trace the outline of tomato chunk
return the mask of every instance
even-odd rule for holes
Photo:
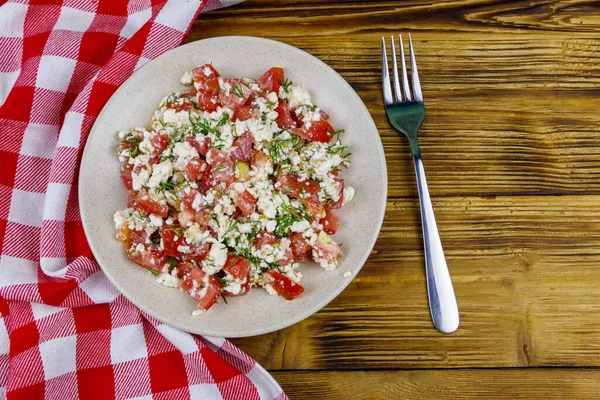
[[[159,273],[162,272],[162,268],[167,262],[167,258],[163,252],[154,248],[144,245],[142,249],[138,249],[138,245],[131,243],[127,248],[127,254],[130,260],[135,263],[142,266],[149,268]]]
[[[324,231],[328,234],[334,234],[336,233],[339,226],[339,220],[332,212],[328,211],[327,210],[325,217],[320,220],[319,223],[323,225],[323,231]]]
[[[275,236],[267,232],[263,232],[258,235],[257,236],[253,244],[256,249],[261,249],[265,246],[268,245],[273,245],[279,243],[279,239]]]
[[[238,198],[235,203],[239,208],[244,216],[247,217],[251,216],[256,210],[256,200],[248,190],[245,190]]]
[[[286,104],[283,100],[280,99],[277,106],[274,111],[276,111],[278,115],[276,119],[276,122],[279,128],[285,129],[294,128],[296,125]]]
[[[208,275],[200,268],[196,266],[187,266],[184,268],[189,268],[187,272],[184,276],[181,284],[181,288],[192,296],[196,301],[199,310],[206,311],[216,302],[221,294],[222,286],[218,278],[212,275]]]
[[[238,79],[227,79],[227,83],[231,85],[231,89],[227,92],[222,92],[219,96],[219,100],[223,106],[224,106],[235,111],[239,107],[246,103],[246,102],[251,95],[252,91]]]
[[[163,224],[161,232],[163,243],[164,251],[165,255],[170,256],[175,256],[186,255],[177,249],[181,246],[189,247],[183,233],[183,228],[178,224],[169,225]]]
[[[209,165],[205,171],[202,177],[201,183],[201,187],[204,191],[208,191],[209,190],[216,185],[216,183],[213,177],[212,172],[212,166]]]
[[[312,198],[318,201],[318,197],[320,189],[319,183],[310,179],[302,179],[297,175],[290,173],[281,172],[278,176],[276,188],[279,191],[297,199],[301,199]]]
[[[206,156],[207,153],[210,147],[210,139],[206,137],[199,140],[192,136],[190,136],[186,138],[187,142],[198,151],[200,155]]]
[[[259,117],[256,111],[251,107],[250,106],[242,105],[235,109],[234,115],[232,119],[234,121],[240,120],[241,121],[245,121],[249,119],[255,118]]]
[[[304,287],[288,278],[288,277],[277,271],[272,270],[267,273],[273,280],[271,284],[274,290],[281,296],[288,300],[292,300],[294,299],[304,292]]]
[[[319,120],[317,121],[313,121],[309,124],[305,125],[300,128],[294,129],[293,133],[305,139],[312,141],[324,143],[329,143],[333,137],[334,129],[328,121],[324,120]]]
[[[124,186],[127,190],[133,190],[132,179],[132,175],[133,165],[128,163],[125,163],[122,168],[121,170],[121,174],[120,174],[122,182]]]
[[[231,154],[234,159],[243,161],[250,162],[252,158],[253,139],[251,133],[247,131],[239,137],[240,138],[235,139],[232,145],[232,149]]]
[[[215,112],[219,105],[218,98],[216,95],[211,95],[201,91],[197,93],[197,101],[198,107],[207,112]]]
[[[295,261],[305,261],[309,259],[309,254],[311,250],[311,246],[303,235],[302,233],[297,232],[292,234],[289,238],[291,242],[290,246],[292,251],[293,257]]]
[[[241,280],[247,279],[249,272],[251,263],[246,259],[235,255],[229,254],[226,262],[223,267],[223,271],[232,276],[233,278]]]
[[[182,258],[184,259],[188,259],[192,260],[196,262],[200,262],[205,259],[209,252],[211,246],[209,242],[204,242],[196,247],[190,246],[191,248],[191,252]]]
[[[191,181],[195,181],[201,178],[206,167],[206,162],[198,157],[192,157],[186,166],[185,170],[187,179]]]
[[[195,83],[195,86],[199,92],[203,92],[210,95],[218,95],[220,90],[218,79],[221,76],[211,64],[206,64],[192,70],[193,79]]]
[[[167,205],[158,202],[152,199],[146,190],[143,189],[138,192],[133,200],[133,203],[135,207],[144,211],[150,214],[155,214],[165,219],[168,215],[169,210]]]
[[[284,70],[279,67],[273,67],[260,77],[257,82],[258,86],[263,90],[268,90],[268,92],[274,92],[278,94],[280,89],[281,83],[284,79]]]
[[[186,187],[188,188],[178,189],[177,188],[176,193],[181,200],[187,208],[192,209],[193,209],[193,203],[196,197],[201,192],[197,189]]]
[[[207,162],[212,166],[211,173],[214,184],[217,184],[222,182],[229,186],[234,180],[234,164],[228,154],[217,149],[214,148],[209,150],[207,157]]]

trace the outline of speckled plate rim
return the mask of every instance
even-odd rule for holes
[[[140,68],[120,86],[107,102],[93,125],[84,150],[79,177],[79,187],[78,191],[83,227],[92,252],[103,271],[120,292],[141,310],[162,322],[191,333],[230,338],[254,336],[280,330],[304,320],[323,308],[337,297],[354,279],[368,258],[380,232],[385,213],[387,198],[387,168],[382,143],[376,126],[366,107],[358,95],[346,81],[330,67],[322,61],[308,53],[293,46],[276,41],[262,38],[245,36],[226,36],[195,41],[168,51]],[[371,233],[362,247],[363,251],[346,270],[352,271],[352,278],[342,278],[339,272],[340,285],[325,293],[320,300],[308,308],[302,308],[300,304],[288,317],[275,321],[269,321],[269,325],[258,325],[240,330],[222,329],[205,324],[198,320],[192,322],[188,319],[178,319],[169,313],[161,313],[156,310],[140,290],[128,287],[114,267],[109,265],[109,258],[107,252],[103,250],[93,219],[94,210],[90,208],[93,196],[89,196],[90,189],[94,192],[90,178],[94,176],[94,156],[98,150],[93,144],[113,139],[100,139],[105,121],[108,115],[112,113],[124,94],[140,74],[147,73],[157,66],[177,57],[186,57],[185,52],[189,54],[208,46],[220,45],[224,47],[236,45],[264,47],[272,47],[274,51],[283,52],[289,60],[296,58],[310,60],[316,69],[322,69],[341,91],[349,92],[346,100],[355,102],[361,109],[355,110],[367,119],[366,139],[375,141],[373,152],[367,156],[378,173],[376,199],[368,205],[372,206],[369,230]],[[123,252],[122,244],[115,240],[113,231],[114,250]],[[337,110],[329,108],[333,123]],[[318,97],[318,91],[308,88],[312,95]],[[135,272],[138,277],[143,269],[133,266],[141,272]],[[117,172],[113,178],[120,181]],[[179,292],[170,288],[162,288],[174,292]],[[107,220],[113,230],[112,220]],[[348,174],[352,176],[352,165]],[[357,149],[352,148],[354,156]],[[211,309],[208,313],[219,311]],[[183,74],[184,70],[180,70],[179,75]],[[150,114],[146,116],[149,123]],[[325,274],[330,272],[318,271]],[[105,196],[101,193],[96,196]],[[345,218],[340,217],[343,223]],[[116,136],[115,132],[110,133]]]

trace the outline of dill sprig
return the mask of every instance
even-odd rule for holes
[[[290,233],[290,229],[293,224],[300,221],[305,220],[312,221],[312,219],[305,209],[302,207],[295,207],[290,204],[283,203],[280,212],[276,218],[277,226],[274,232],[276,235],[281,237],[286,236]]]
[[[196,118],[190,115],[189,118],[191,124],[195,131],[198,131],[202,133],[209,133],[209,132],[217,134],[218,132],[217,130],[211,127],[210,120],[202,119],[198,117],[199,118]]]
[[[244,97],[243,91],[241,86],[236,84],[233,84],[232,86],[233,90],[233,94],[243,99]]]
[[[162,192],[174,190],[176,185],[175,184],[172,180],[173,179],[169,179],[169,180],[161,182],[160,183],[154,190],[157,194]]]
[[[290,89],[290,86],[294,83],[290,80],[287,79],[289,78],[285,78],[285,81],[282,77],[280,80],[280,83],[286,93],[289,93]]]

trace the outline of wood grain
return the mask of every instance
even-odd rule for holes
[[[508,370],[393,371],[318,372],[308,375],[300,371],[278,372],[273,373],[291,399],[319,399],[323,400],[354,399],[381,399],[386,400],[409,399],[445,399],[452,400],[476,398],[491,399],[597,399],[600,392],[600,370],[540,369],[533,370],[514,369]]]
[[[379,130],[386,155],[389,179],[389,198],[384,226],[370,258],[354,281],[335,301],[307,320],[272,334],[232,341],[272,372],[292,399],[507,398],[598,398],[600,366],[600,199],[600,1],[596,1],[412,0],[343,1],[339,0],[249,0],[239,5],[202,15],[194,25],[187,41],[223,35],[246,35],[272,38],[306,50],[334,68],[352,85],[368,107]],[[439,334],[431,325],[426,295],[421,231],[413,169],[407,142],[390,126],[383,110],[380,91],[380,36],[410,32],[413,36],[428,115],[419,135],[430,189],[461,312],[461,328],[450,336]]]

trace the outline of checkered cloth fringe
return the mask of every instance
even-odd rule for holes
[[[199,12],[240,2],[236,0],[207,1],[203,0],[0,0],[0,317],[0,398],[17,399],[233,399],[287,399],[280,387],[265,370],[225,339],[193,336],[161,323],[141,312],[121,295],[100,270],[91,253],[82,230],[77,197],[78,166],[89,131],[102,107],[118,86],[140,66],[181,43]]]

